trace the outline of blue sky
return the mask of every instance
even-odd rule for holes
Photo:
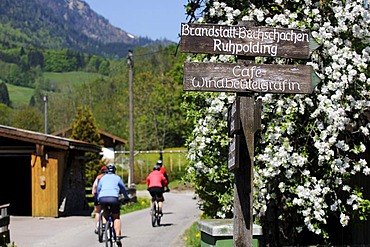
[[[187,0],[84,0],[94,11],[109,20],[111,24],[131,34],[138,36],[148,37],[152,39],[158,39],[165,38],[174,42],[178,42],[179,40],[178,35],[180,31],[181,22],[186,22],[186,18],[184,5],[187,3]]]

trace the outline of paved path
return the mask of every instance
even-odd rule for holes
[[[186,191],[184,192],[171,192],[165,194],[164,213],[161,223],[163,226],[152,228],[150,220],[149,209],[146,209],[122,215],[122,233],[124,237],[122,241],[124,247],[146,247],[156,243],[156,246],[180,247],[184,246],[182,239],[182,235],[186,229],[199,218],[200,211],[197,205],[197,201],[193,199],[193,192]],[[81,247],[87,246],[98,247],[103,247],[105,244],[97,242],[97,235],[93,233],[94,227],[94,219],[88,216],[76,216],[56,218],[23,217],[11,216],[10,223],[10,239],[19,247],[42,247],[46,246]],[[142,192],[138,191],[138,196],[149,195],[147,191]]]

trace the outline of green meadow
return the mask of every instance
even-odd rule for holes
[[[56,84],[58,88],[62,89],[62,90],[67,87],[72,87],[85,83],[89,83],[93,81],[98,78],[102,77],[102,75],[96,73],[92,73],[77,71],[73,72],[67,72],[61,73],[51,72],[47,72],[43,73],[43,75],[44,79]]]
[[[89,83],[98,78],[102,76],[96,73],[78,72],[68,72],[60,73],[50,72],[46,72],[42,74],[45,81],[48,81],[63,92],[65,89],[72,87],[85,83]],[[34,92],[34,88],[21,87],[6,83],[8,90],[10,99],[12,103],[13,107],[18,108],[27,107]]]
[[[28,105],[32,96],[34,92],[34,89],[30,88],[17,86],[10,84],[6,83],[6,85],[8,89],[9,97],[12,103],[13,107],[18,108],[24,107]]]

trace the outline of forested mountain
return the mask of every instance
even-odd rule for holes
[[[127,50],[136,46],[142,46],[155,43],[160,43],[166,45],[172,42],[166,40],[154,41],[147,38],[137,37],[111,25],[107,19],[99,15],[92,10],[87,3],[81,0],[0,0],[0,43],[8,46],[23,46],[30,47],[59,49],[66,48],[81,52],[112,57],[123,57],[127,55]]]
[[[180,109],[182,98],[182,65],[185,59],[185,55],[177,53],[177,46],[172,42],[163,41],[157,42],[151,40],[133,36],[111,25],[105,18],[94,13],[83,0],[0,0],[0,124],[42,132],[45,128],[45,118],[48,122],[47,131],[51,133],[70,126],[79,106],[85,106],[90,109],[96,121],[98,128],[129,140],[128,74],[127,53],[129,48],[133,50],[134,70],[134,83],[135,149],[144,150],[183,146],[187,123]],[[46,117],[45,106],[49,110]]]

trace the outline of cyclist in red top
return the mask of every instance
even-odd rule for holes
[[[167,184],[167,181],[163,174],[160,171],[160,167],[156,165],[156,166],[153,167],[153,171],[147,176],[146,181],[148,189],[149,192],[152,197],[152,199],[150,202],[150,208],[152,208],[152,205],[153,199],[154,201],[157,196],[158,200],[159,211],[162,216],[162,211],[164,198],[163,196],[164,188]]]
[[[101,173],[97,175],[94,181],[92,188],[93,199],[94,203],[95,219],[95,223],[96,227],[95,232],[97,235],[97,228],[99,217],[100,212],[101,210],[101,206],[98,201],[97,194],[97,189],[98,183],[101,177],[106,174],[107,170],[107,168],[106,166],[102,166],[100,171]]]
[[[164,188],[166,192],[169,192],[170,190],[168,186],[169,182],[168,175],[166,170],[163,166],[163,164],[162,160],[158,160],[156,165],[160,167],[160,172],[163,174],[167,181],[167,185]]]

